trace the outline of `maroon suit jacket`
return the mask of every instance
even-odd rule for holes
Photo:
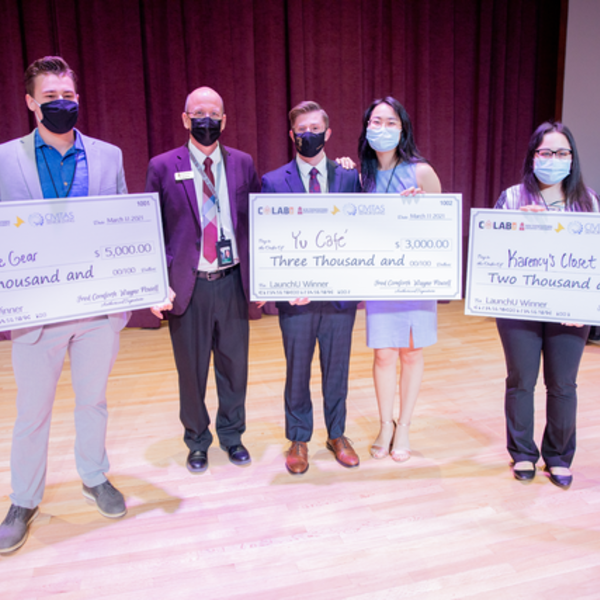
[[[155,157],[149,163],[146,181],[146,192],[159,192],[161,206],[167,263],[170,285],[176,294],[172,314],[179,315],[184,313],[189,303],[195,286],[196,274],[202,244],[201,239],[202,235],[196,194],[193,179],[175,181],[175,173],[191,170],[189,147],[185,145]],[[249,299],[248,225],[249,194],[259,192],[260,185],[251,156],[240,151],[221,145],[226,175],[231,212],[240,262],[243,285],[247,300]]]

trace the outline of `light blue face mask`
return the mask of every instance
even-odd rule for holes
[[[394,128],[391,129],[384,127],[377,129],[367,129],[366,136],[368,142],[372,149],[379,152],[386,152],[395,149],[399,143],[401,130]]]
[[[554,157],[545,159],[541,158],[535,158],[534,163],[534,174],[541,183],[548,185],[553,185],[562,181],[570,174],[571,168],[571,160],[562,160]]]

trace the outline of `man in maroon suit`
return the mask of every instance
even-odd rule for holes
[[[188,96],[182,118],[184,127],[189,131],[189,142],[183,146],[155,157],[149,162],[145,191],[159,192],[161,206],[170,285],[175,294],[172,309],[168,316],[171,338],[179,377],[180,417],[185,429],[184,440],[189,449],[187,468],[194,473],[207,470],[207,451],[213,438],[209,428],[210,419],[204,402],[211,352],[213,357],[218,397],[216,429],[220,444],[234,464],[242,465],[250,462],[250,455],[240,440],[245,428],[245,400],[247,381],[249,329],[248,324],[248,213],[249,195],[261,189],[252,159],[248,154],[220,145],[218,139],[226,124],[223,102],[219,94],[210,88],[201,86]]]

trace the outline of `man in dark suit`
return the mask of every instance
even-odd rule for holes
[[[250,455],[240,440],[245,428],[245,401],[247,381],[249,332],[248,319],[248,214],[249,194],[260,190],[260,185],[252,159],[248,154],[221,145],[217,140],[227,124],[221,97],[212,88],[200,87],[188,96],[182,118],[184,127],[189,131],[189,141],[183,146],[155,157],[149,162],[145,191],[159,192],[161,206],[170,286],[175,294],[172,306],[157,307],[153,312],[162,319],[161,309],[172,309],[168,316],[171,338],[179,377],[180,417],[185,430],[184,440],[189,449],[187,468],[194,473],[207,470],[207,452],[213,438],[209,428],[210,419],[204,402],[211,352],[213,357],[219,404],[216,420],[216,429],[220,444],[235,465],[250,463]]]
[[[278,302],[279,318],[287,364],[285,392],[286,436],[291,442],[286,458],[286,467],[291,474],[303,474],[308,468],[308,443],[313,432],[313,414],[310,393],[310,374],[315,345],[319,342],[325,420],[328,432],[327,446],[335,455],[338,462],[345,467],[357,467],[360,460],[345,435],[346,402],[351,339],[357,302],[310,302],[305,298],[290,302]],[[262,180],[262,193],[315,193],[360,192],[359,178],[355,169],[346,171],[335,162],[326,158],[324,147],[331,134],[328,115],[316,102],[305,101],[293,108],[289,114],[291,129],[289,134],[297,150],[296,158],[282,167],[265,175]]]
[[[51,417],[56,388],[67,351],[70,357],[72,385],[75,393],[75,450],[76,466],[83,483],[83,495],[96,504],[99,511],[106,517],[117,518],[127,514],[123,496],[106,478],[109,467],[105,443],[108,416],[106,398],[108,378],[118,353],[119,333],[130,317],[128,312],[19,329],[12,332],[13,367],[18,390],[16,402],[17,410],[11,455],[12,506],[0,527],[0,554],[13,552],[25,543],[30,525],[36,516],[44,494]],[[123,194],[127,193],[121,150],[115,146],[84,135],[75,129],[79,108],[75,74],[60,56],[48,56],[32,62],[25,73],[26,104],[36,117],[38,127],[26,136],[0,145],[0,201],[23,201],[40,199]]]

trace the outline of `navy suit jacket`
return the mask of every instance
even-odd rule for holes
[[[262,193],[306,193],[295,158],[291,162],[279,168],[264,175],[262,179]],[[361,193],[361,188],[357,170],[345,170],[333,160],[327,159],[328,193]],[[281,313],[298,314],[316,310],[321,303],[314,302],[301,306],[292,305],[288,302],[277,302],[276,306]],[[343,310],[357,305],[359,302],[347,301],[330,303],[338,310]]]
[[[147,172],[146,192],[158,192],[160,197],[166,255],[170,286],[176,293],[172,313],[179,316],[184,313],[191,299],[195,284],[202,243],[202,232],[198,208],[198,203],[193,179],[175,180],[175,173],[191,171],[191,165],[188,144],[155,157],[150,161]],[[244,292],[249,300],[248,227],[249,194],[259,192],[260,185],[251,156],[240,151],[220,145],[223,157],[231,211],[241,269]]]

